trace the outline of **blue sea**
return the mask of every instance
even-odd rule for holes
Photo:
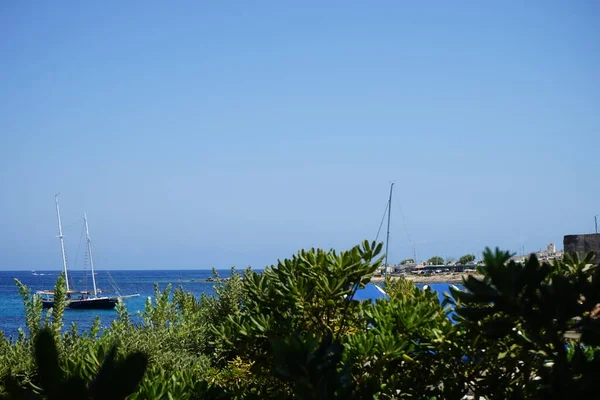
[[[121,271],[100,271],[96,273],[97,286],[102,289],[112,291],[114,287],[110,283],[110,276],[116,282],[121,295],[136,294],[141,296],[124,300],[134,322],[138,320],[137,311],[143,311],[148,296],[154,296],[154,283],[158,283],[161,291],[170,283],[173,290],[180,285],[184,290],[199,296],[203,293],[214,294],[214,282],[206,282],[207,278],[212,276],[212,270],[141,270]],[[23,303],[14,281],[15,277],[33,291],[53,289],[60,271],[36,271],[34,275],[31,271],[0,271],[0,331],[4,331],[6,337],[16,337],[18,328],[25,328],[25,316]],[[108,326],[116,317],[116,310],[74,310],[66,309],[64,316],[65,328],[70,328],[72,321],[78,324],[79,332],[88,331],[97,315],[101,317],[101,326]],[[91,277],[84,271],[71,271],[70,275],[73,288],[77,290],[92,290]],[[357,295],[357,299],[379,297],[377,289],[367,288]],[[430,284],[431,289],[437,291],[442,300],[444,292],[449,292],[448,284]],[[219,277],[230,277],[230,270],[219,270]]]
[[[110,281],[111,276],[117,284],[120,294],[124,295],[133,294],[139,294],[140,296],[124,300],[127,307],[135,322],[137,315],[137,310],[143,311],[147,296],[154,296],[154,283],[158,283],[161,291],[170,283],[173,290],[180,285],[186,291],[191,292],[199,296],[201,293],[214,294],[213,282],[206,282],[206,278],[213,275],[211,270],[145,270],[130,271],[110,271],[110,275],[105,271],[98,271],[96,275],[97,286],[103,290],[114,291]],[[59,275],[59,271],[36,271],[36,276],[30,271],[0,271],[0,330],[5,332],[6,336],[16,336],[18,327],[25,327],[24,307],[13,278],[18,279],[32,291],[52,289]],[[89,330],[94,320],[96,315],[100,316],[102,326],[108,326],[116,316],[116,310],[73,310],[67,309],[64,315],[65,326],[70,328],[71,322],[76,322],[80,332]],[[70,271],[70,281],[76,290],[92,290],[91,276],[83,271]],[[230,270],[217,271],[221,277],[230,277]]]

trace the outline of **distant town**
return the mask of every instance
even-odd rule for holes
[[[381,268],[377,274],[413,274],[422,275],[455,272],[475,272],[477,265],[483,265],[483,260],[478,260],[474,254],[466,254],[457,260],[452,258],[445,260],[439,256],[432,257],[426,261],[417,262],[413,259],[406,259],[397,264],[389,264]],[[524,262],[532,253],[541,261],[549,261],[562,258],[564,251],[557,251],[556,243],[548,243],[546,249],[531,253],[513,256],[510,260],[517,262]]]

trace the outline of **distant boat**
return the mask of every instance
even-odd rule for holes
[[[67,302],[66,306],[71,309],[113,309],[116,305],[117,301],[121,299],[140,296],[137,294],[124,296],[120,295],[116,296],[105,296],[99,295],[101,292],[96,285],[91,243],[89,232],[87,217],[84,212],[84,220],[87,244],[87,251],[90,263],[93,286],[93,291],[82,291],[74,290],[69,287],[69,283],[65,249],[64,242],[64,237],[62,233],[62,228],[58,198],[58,193],[55,197],[59,236],[61,247],[61,251],[67,291],[65,301]],[[53,289],[35,292],[41,297],[43,308],[50,308],[54,306],[55,301]]]

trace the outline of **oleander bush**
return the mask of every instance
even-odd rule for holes
[[[600,323],[596,315],[600,301],[600,270],[587,259],[568,255],[562,260],[541,264],[533,255],[523,264],[513,263],[506,252],[486,250],[479,276],[468,276],[461,289],[454,287],[441,304],[436,293],[404,279],[385,279],[385,298],[369,301],[354,300],[355,291],[367,285],[382,263],[381,244],[366,242],[347,251],[304,250],[260,272],[233,270],[229,279],[222,279],[215,273],[215,295],[196,297],[179,289],[155,287],[155,293],[141,313],[141,323],[134,323],[123,302],[116,305],[117,318],[104,328],[98,318],[89,332],[79,333],[76,325],[63,329],[64,303],[44,311],[40,300],[19,282],[15,282],[26,306],[25,328],[13,340],[0,335],[0,394],[3,398],[178,399],[460,399],[469,394],[481,399],[528,399],[595,398],[600,389]],[[63,275],[56,282],[57,299],[66,289]]]

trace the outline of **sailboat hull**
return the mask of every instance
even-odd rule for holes
[[[111,309],[115,308],[117,302],[117,298],[97,298],[95,299],[73,300],[69,303],[68,307],[72,309]]]
[[[78,300],[71,300],[66,306],[67,308],[74,309],[114,309],[117,302],[117,298],[110,298],[97,298]],[[54,301],[42,301],[43,308],[52,308],[54,305]]]

